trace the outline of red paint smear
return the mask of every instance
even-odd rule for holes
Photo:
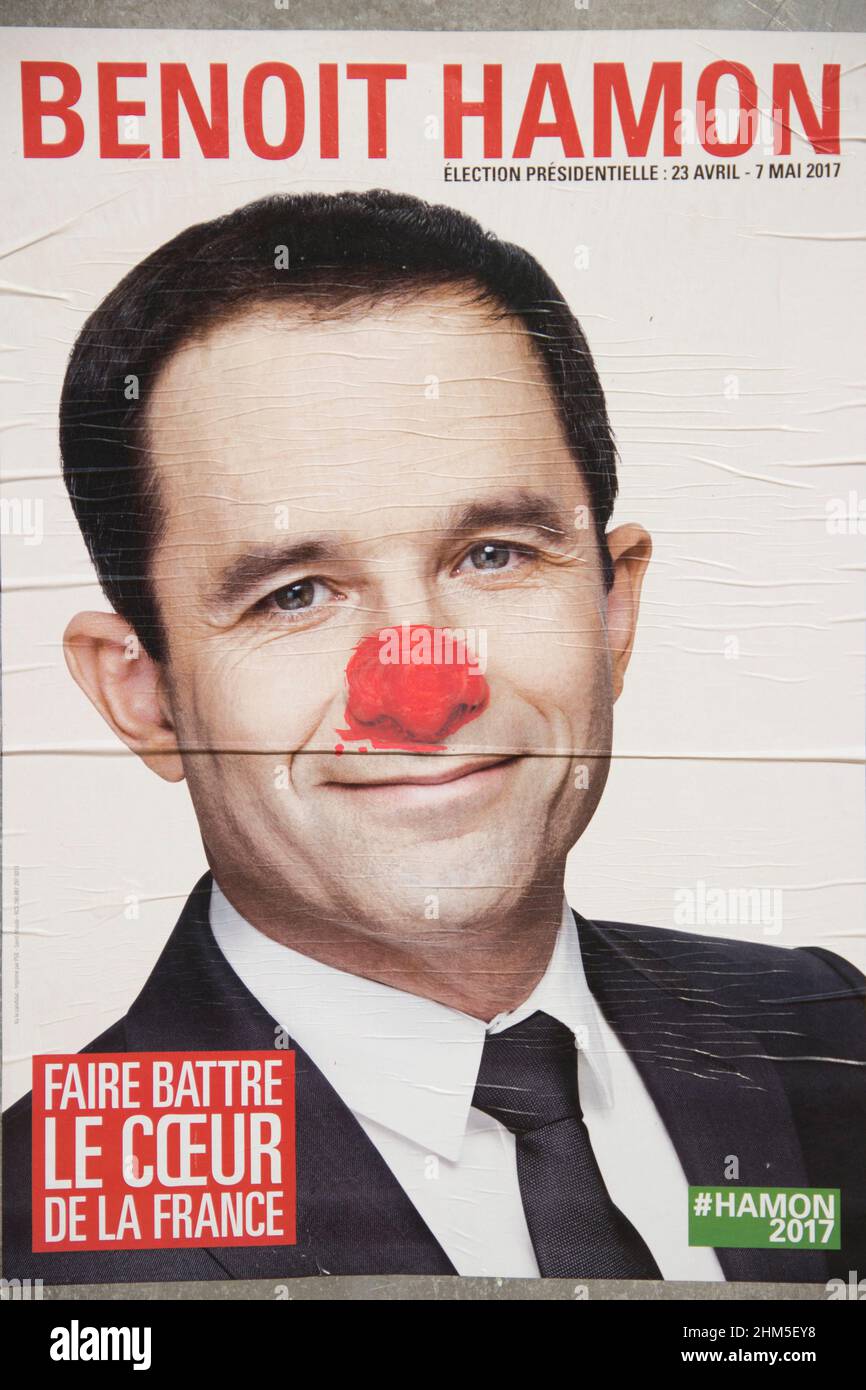
[[[352,741],[365,740],[375,748],[431,752],[445,749],[443,740],[480,715],[488,706],[491,692],[484,676],[467,660],[414,665],[409,662],[384,663],[380,658],[383,647],[382,632],[368,634],[356,647],[346,667],[348,696],[345,713],[347,728],[338,730],[340,736]],[[410,652],[414,633],[427,631],[433,651],[435,629],[416,624],[409,629]]]

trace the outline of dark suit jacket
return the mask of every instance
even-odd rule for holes
[[[838,1252],[720,1249],[717,1254],[728,1280],[822,1282],[866,1267],[866,980],[847,962],[824,949],[786,949],[659,929],[577,920],[585,969],[593,995],[638,1067],[692,1184],[725,1185],[728,1156],[737,1156],[740,1185],[841,1188],[843,1249]],[[23,1097],[4,1117],[3,1275],[62,1283],[240,1278],[285,1278],[324,1274],[455,1274],[451,1262],[355,1118],[304,1052],[296,1047],[298,1240],[296,1246],[32,1254],[31,1249],[31,1100]],[[210,875],[205,875],[193,891],[154,970],[127,1014],[92,1043],[86,1051],[268,1050],[274,1046],[276,1024],[241,983],[217,947],[209,927]]]

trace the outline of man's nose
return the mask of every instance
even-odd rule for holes
[[[483,712],[490,700],[488,683],[469,654],[465,640],[455,642],[449,630],[405,623],[401,628],[391,628],[367,635],[356,647],[346,669],[348,692],[345,717],[349,727],[339,733],[352,740],[366,739],[376,748],[440,748],[445,739]]]

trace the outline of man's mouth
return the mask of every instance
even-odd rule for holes
[[[371,759],[367,775],[362,777],[335,779],[325,785],[355,797],[388,798],[426,804],[487,789],[491,790],[503,780],[508,768],[520,761],[518,754],[508,756],[476,758],[456,765],[423,772],[413,769],[402,772],[389,773],[386,777],[376,775],[375,758]],[[439,757],[431,757],[426,760],[434,764],[440,762]]]

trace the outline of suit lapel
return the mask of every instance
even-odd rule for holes
[[[690,1185],[808,1187],[805,1163],[788,1101],[777,1070],[763,1055],[765,1050],[753,1032],[756,1011],[736,999],[739,980],[733,978],[730,956],[720,958],[718,944],[696,936],[668,933],[664,938],[636,928],[601,926],[575,914],[586,975],[591,991],[634,1062],[667,1129]],[[724,1274],[731,1280],[820,1282],[827,1280],[827,1261],[820,1251],[716,1249]],[[737,1180],[725,1179],[725,1168],[733,1156],[739,1164]]]
[[[275,1278],[323,1274],[453,1274],[457,1271],[350,1110],[304,1051],[289,1039],[296,1063],[297,1244],[293,1246],[211,1248],[208,1253],[225,1272],[236,1278]],[[130,1051],[271,1050],[280,1029],[230,967],[215,942],[209,926],[210,874],[206,874],[194,889],[153,972],[127,1016],[127,1040]]]

